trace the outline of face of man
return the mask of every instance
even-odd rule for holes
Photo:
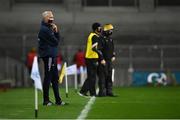
[[[109,36],[111,36],[113,32],[113,30],[106,30],[108,31],[103,31],[103,34],[108,37]]]
[[[98,27],[96,31],[98,34],[101,34],[102,31],[102,27]]]
[[[45,11],[43,14],[43,19],[45,23],[52,24],[54,20],[54,17],[51,11]]]
[[[109,30],[108,32],[109,36],[112,35],[113,31],[114,30]]]

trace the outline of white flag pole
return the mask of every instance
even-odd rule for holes
[[[42,86],[41,79],[39,71],[38,63],[37,56],[35,56],[33,62],[32,71],[31,72],[31,76],[30,76],[32,80],[34,80],[35,94],[35,99],[34,97],[35,101],[35,118],[39,117],[38,116],[38,89],[41,90],[42,90]]]
[[[112,82],[114,82],[115,69],[113,67],[112,72]]]
[[[35,88],[35,118],[39,117],[38,116],[38,91],[36,87]]]
[[[75,91],[76,93],[78,88],[77,85],[77,70],[76,68],[75,77]]]
[[[66,67],[67,69],[67,63],[66,62],[64,63],[65,67],[65,81],[66,93],[66,97],[68,97],[68,85],[67,76],[67,72]]]
[[[80,66],[80,84],[82,87],[84,80],[84,73],[83,68],[84,67]]]

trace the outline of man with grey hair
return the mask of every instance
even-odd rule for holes
[[[48,106],[53,105],[49,98],[49,91],[50,83],[52,83],[52,86],[55,98],[55,104],[58,105],[65,105],[64,101],[63,103],[62,101],[59,94],[58,77],[57,62],[58,44],[60,40],[60,37],[58,29],[56,25],[56,24],[52,23],[54,22],[54,17],[52,11],[46,11],[42,13],[43,20],[42,21],[40,29],[38,36],[38,52],[40,59],[41,57],[44,63],[44,67],[45,75],[43,85],[43,105]]]

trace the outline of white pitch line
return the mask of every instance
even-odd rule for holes
[[[91,107],[94,103],[96,99],[96,97],[94,96],[90,98],[90,99],[84,108],[81,112],[82,113],[78,116],[77,120],[85,120],[91,108]],[[96,93],[98,93],[99,89],[96,89]]]
[[[82,113],[78,116],[77,120],[83,120],[87,117],[88,113],[90,110],[92,105],[94,104],[96,97],[91,97],[90,99],[84,108],[81,112]]]

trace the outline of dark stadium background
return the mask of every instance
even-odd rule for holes
[[[55,17],[55,22],[59,25],[63,41],[61,41],[59,48],[64,57],[64,61],[67,61],[68,65],[72,64],[72,60],[75,52],[81,47],[84,49],[87,37],[91,29],[91,24],[94,22],[99,22],[103,24],[108,23],[112,23],[115,27],[113,36],[115,43],[116,58],[115,69],[115,86],[125,86],[134,85],[137,81],[133,82],[135,74],[140,75],[145,73],[158,72],[165,72],[169,71],[173,74],[177,74],[176,78],[177,82],[179,81],[180,59],[179,54],[180,56],[180,18],[179,14],[180,10],[180,0],[0,0],[0,76],[0,83],[6,83],[13,87],[23,87],[32,86],[32,83],[29,79],[29,75],[26,66],[25,67],[26,56],[30,49],[37,46],[37,35],[41,20],[41,13],[45,10],[53,10]]]

